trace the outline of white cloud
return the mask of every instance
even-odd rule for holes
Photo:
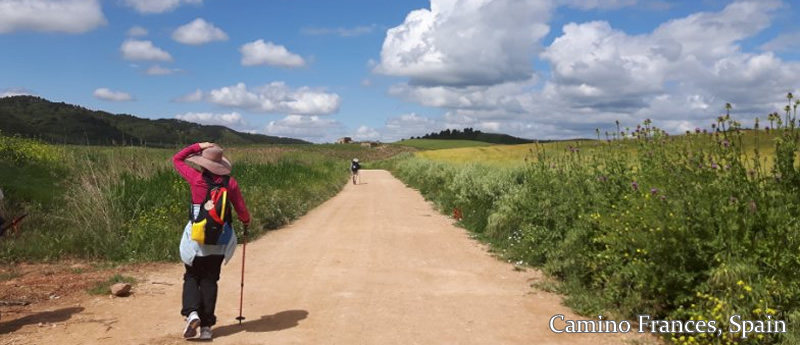
[[[137,12],[145,14],[154,14],[168,12],[173,10],[183,4],[191,4],[198,5],[203,3],[203,0],[125,0],[125,4],[130,7],[134,8]]]
[[[594,9],[616,9],[636,5],[638,1],[636,0],[558,0],[558,4],[573,7],[585,10]]]
[[[148,35],[148,31],[144,28],[140,26],[132,26],[126,33],[127,36],[132,37],[137,37],[144,36]]]
[[[152,41],[145,41],[131,39],[124,41],[120,49],[125,59],[130,60],[168,61],[173,61],[172,56],[167,52],[153,45]]]
[[[398,84],[390,87],[389,94],[395,96],[427,106],[454,109],[502,109],[509,112],[520,112],[525,111],[525,106],[532,104],[530,98],[520,94],[521,90],[531,87],[535,84],[536,78],[527,81],[511,82],[489,86],[473,86],[463,87],[441,86],[413,86],[405,84]]]
[[[217,27],[201,18],[198,18],[193,21],[178,28],[173,32],[172,36],[175,41],[185,44],[194,45],[199,45],[215,41],[224,41],[229,39],[226,33]]]
[[[772,25],[772,16],[783,4],[779,1],[768,0],[750,1],[734,1],[720,11],[696,13],[662,23],[649,33],[629,34],[606,22],[568,23],[555,39],[539,56],[542,61],[550,64],[550,75],[515,81],[509,80],[490,85],[451,85],[441,82],[421,84],[412,77],[410,83],[391,86],[390,95],[427,106],[443,109],[445,113],[439,124],[452,128],[472,127],[486,131],[497,131],[528,138],[594,137],[594,129],[599,128],[602,132],[613,127],[615,119],[627,126],[633,126],[648,118],[655,120],[657,126],[673,132],[681,132],[687,128],[708,127],[715,117],[725,112],[724,103],[735,103],[732,115],[746,124],[752,124],[752,118],[783,108],[786,102],[785,96],[796,84],[795,76],[800,74],[800,62],[785,61],[770,51],[775,47],[761,46],[765,51],[745,51],[740,42],[753,38]],[[465,24],[462,30],[470,30]]]
[[[104,100],[117,102],[128,101],[132,101],[133,97],[129,94],[124,92],[112,91],[107,88],[99,88],[94,91],[94,97]]]
[[[301,67],[305,65],[305,61],[302,57],[287,50],[284,46],[275,44],[271,42],[264,42],[261,38],[259,40],[245,44],[239,49],[242,55],[241,64],[245,66],[266,65],[284,67]]]
[[[362,79],[360,84],[365,87],[369,87],[372,86],[372,82],[369,78],[366,78]]]
[[[391,117],[387,119],[384,126],[377,128],[373,128],[361,125],[354,132],[350,130],[349,135],[356,140],[376,140],[384,142],[393,142],[440,131],[446,129],[458,129],[471,128],[485,132],[504,133],[525,137],[533,133],[537,133],[538,137],[547,138],[563,135],[575,137],[583,133],[570,131],[547,124],[535,125],[531,123],[512,119],[498,120],[492,120],[482,117],[486,115],[470,111],[455,110],[446,112],[443,117],[430,117],[412,113]]]
[[[800,31],[793,32],[781,33],[776,37],[769,41],[763,44],[760,48],[765,51],[782,52],[796,52],[800,51]]]
[[[340,98],[338,94],[325,92],[307,87],[292,89],[282,82],[273,82],[266,85],[249,89],[243,82],[235,85],[212,90],[206,95],[206,100],[218,105],[249,110],[253,112],[268,113],[277,113],[307,115],[321,115],[339,112]]]
[[[310,27],[301,29],[301,33],[308,35],[336,35],[342,37],[352,37],[370,34],[374,32],[377,28],[376,24],[365,26],[359,26],[348,28],[339,27],[335,28],[330,28]]]
[[[166,68],[159,65],[154,65],[150,67],[144,72],[148,75],[160,76],[161,75],[168,75],[180,72],[180,69],[176,69]]]
[[[277,121],[270,121],[265,128],[265,133],[270,135],[297,138],[303,139],[315,142],[330,141],[339,136],[343,129],[342,125],[337,121],[316,116],[289,115],[282,119]]]
[[[29,90],[25,88],[21,87],[10,87],[12,88],[7,88],[3,90],[0,90],[0,98],[29,95],[30,96],[36,96],[36,94]]]
[[[242,115],[236,112],[220,114],[212,113],[196,113],[190,112],[187,113],[176,115],[175,118],[186,121],[207,125],[218,125],[232,128],[248,126]]]
[[[606,21],[565,25],[564,32],[541,56],[553,65],[553,77],[545,87],[545,95],[562,97],[581,107],[629,113],[646,108],[657,95],[682,93],[686,96],[701,95],[722,104],[734,100],[741,103],[758,103],[794,83],[785,75],[798,68],[797,63],[784,63],[770,53],[757,54],[742,52],[738,42],[758,33],[770,25],[770,13],[780,6],[780,2],[768,1],[739,1],[726,6],[722,11],[699,13],[664,23],[649,34],[630,35],[612,28]]]
[[[189,94],[179,97],[173,100],[173,102],[182,103],[186,103],[199,102],[203,100],[204,98],[204,93],[200,90],[198,89],[193,92]]]
[[[414,113],[410,113],[392,117],[386,120],[385,125],[379,128],[372,128],[361,125],[351,136],[356,140],[377,140],[385,142],[394,142],[403,139],[407,139],[411,137],[422,136],[429,133],[438,132],[447,128],[460,130],[469,127],[479,130],[491,132],[496,132],[500,129],[510,129],[510,127],[500,127],[505,124],[497,121],[482,121],[464,116],[448,112],[443,119],[424,116]]]
[[[541,56],[553,66],[553,77],[545,91],[551,94],[568,97],[581,106],[604,108],[625,111],[643,107],[647,97],[661,92],[668,75],[664,73],[670,64],[681,56],[683,48],[681,43],[673,39],[658,39],[642,36],[629,36],[623,32],[614,30],[607,22],[592,22],[581,24],[570,23],[563,28],[564,34],[556,39]],[[591,53],[586,54],[586,49],[590,49]]]
[[[378,140],[384,142],[393,142],[415,136],[420,136],[432,132],[437,132],[444,128],[444,123],[440,120],[412,113],[387,118],[384,126],[377,128],[372,128],[365,126],[360,126],[352,136],[357,140]]]
[[[363,125],[358,128],[353,135],[350,136],[357,141],[372,141],[377,140],[381,138],[381,134],[375,129]]]
[[[418,136],[443,129],[443,125],[442,123],[431,118],[419,115],[415,113],[411,113],[393,117],[388,119],[383,130],[383,137],[384,141],[395,141],[403,138],[407,138],[413,136]]]
[[[464,86],[473,85],[490,85],[511,81],[526,80],[532,77],[533,71],[531,60],[541,49],[539,42],[549,31],[548,23],[553,7],[550,0],[519,0],[515,1],[495,0],[431,0],[431,9],[421,9],[410,12],[402,25],[389,29],[382,47],[380,64],[373,68],[374,72],[390,75],[409,77],[411,84]]]
[[[75,34],[86,32],[108,23],[104,15],[99,0],[2,0],[0,4],[0,33],[7,33],[24,30],[44,32],[62,32]]]

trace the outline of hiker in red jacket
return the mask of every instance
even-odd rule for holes
[[[226,187],[228,201],[233,207],[245,227],[250,223],[250,216],[236,180],[230,176],[231,162],[224,157],[222,148],[212,143],[204,142],[190,145],[173,156],[174,167],[189,184],[191,191],[191,209],[190,218],[184,230],[180,246],[180,254],[185,266],[181,314],[186,317],[186,325],[183,334],[185,338],[191,338],[197,335],[197,326],[201,328],[200,339],[208,340],[212,338],[211,326],[216,323],[215,308],[217,296],[217,283],[223,261],[227,264],[233,255],[237,244],[237,239],[230,220],[229,209],[221,208],[225,222],[220,236],[214,238],[214,244],[208,244],[207,239],[198,240],[197,227],[200,215],[212,213],[216,210],[209,205],[209,197],[211,188]],[[200,167],[199,171],[185,163],[190,162]],[[201,212],[201,203],[205,210]]]

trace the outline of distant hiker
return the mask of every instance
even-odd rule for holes
[[[230,208],[231,204],[245,227],[250,223],[250,216],[236,180],[230,176],[231,164],[223,155],[223,149],[211,143],[205,142],[190,145],[173,156],[173,163],[176,169],[189,184],[191,191],[191,205],[188,223],[184,229],[180,245],[180,256],[185,265],[181,315],[186,316],[186,324],[183,334],[184,338],[191,338],[197,335],[197,326],[201,328],[200,339],[208,340],[212,338],[211,326],[216,324],[215,308],[217,296],[217,283],[223,261],[227,264],[233,255],[237,244],[237,239],[232,226]],[[202,167],[200,172],[185,163],[188,161]]]
[[[354,158],[351,163],[350,169],[351,173],[351,176],[353,184],[357,184],[357,178],[359,178],[359,171],[361,167],[360,166],[358,158]]]

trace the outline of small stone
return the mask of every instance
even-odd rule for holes
[[[110,287],[111,292],[114,296],[123,297],[127,296],[130,292],[131,288],[131,285],[126,283],[116,283]]]

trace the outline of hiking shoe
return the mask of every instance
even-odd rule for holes
[[[197,313],[193,311],[186,319],[187,323],[183,335],[184,338],[191,338],[197,336],[197,328],[200,324],[201,321]]]
[[[205,326],[206,327],[201,327],[201,331],[200,334],[199,339],[204,340],[211,340],[212,338],[212,334],[211,327]]]

